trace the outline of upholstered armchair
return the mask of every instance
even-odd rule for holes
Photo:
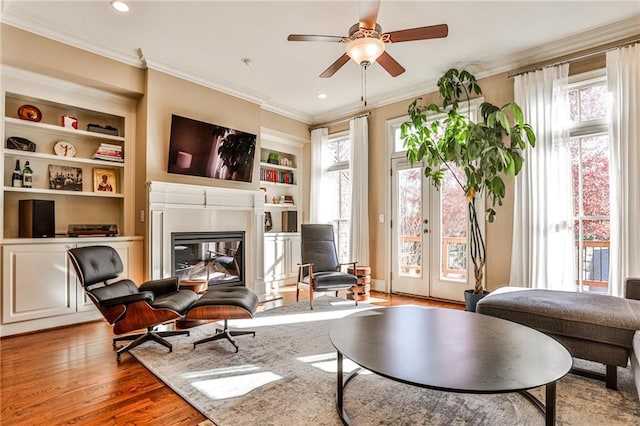
[[[113,339],[114,348],[118,341],[133,341],[117,350],[117,360],[120,360],[121,354],[149,340],[159,343],[172,350],[172,344],[163,337],[185,334],[189,336],[189,331],[157,331],[158,326],[169,321],[182,317],[187,310],[197,299],[197,295],[191,290],[179,290],[177,277],[145,282],[139,287],[130,279],[117,279],[123,271],[123,264],[116,250],[108,246],[90,246],[67,250],[80,282],[90,299],[97,307],[109,324],[113,325],[114,334],[119,335],[146,328],[146,332],[118,337]]]
[[[299,300],[300,288],[309,290],[310,309],[313,309],[314,292],[335,292],[337,298],[339,290],[351,290],[357,283],[357,276],[341,271],[344,266],[351,265],[355,272],[357,262],[339,263],[335,242],[333,226],[329,224],[302,224],[301,229],[301,246],[302,264],[299,264],[296,294],[296,300]],[[354,304],[358,304],[357,297]]]

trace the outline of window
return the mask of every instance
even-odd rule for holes
[[[578,288],[582,291],[607,293],[609,268],[610,217],[609,194],[609,143],[608,128],[609,122],[608,95],[606,83],[606,77],[588,78],[577,76],[570,86],[569,99],[570,103],[571,135],[570,144],[572,173],[573,209],[574,232],[576,244],[576,274]]]
[[[323,172],[323,202],[324,216],[334,227],[338,257],[341,262],[349,261],[350,222],[351,208],[351,187],[350,156],[351,142],[347,132],[330,135],[327,143],[323,148],[323,166],[325,165]]]

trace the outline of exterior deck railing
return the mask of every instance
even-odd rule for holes
[[[608,288],[609,266],[609,252],[610,242],[601,240],[584,240],[582,243],[582,251],[580,259],[582,259],[580,271],[584,286]],[[580,243],[576,240],[576,250],[580,250]]]
[[[601,240],[584,240],[580,249],[580,243],[576,240],[576,258],[582,259],[581,264],[580,271],[583,286],[603,288],[608,288],[609,264],[609,252],[610,242]],[[442,259],[441,272],[444,277],[466,273],[465,269],[456,269],[455,265],[451,265],[449,261],[449,255],[453,244],[466,244],[466,237],[444,237],[441,242],[442,246]],[[421,255],[416,255],[416,261],[412,263],[407,262],[400,265],[400,271],[417,275],[420,275],[422,268],[422,260]],[[401,243],[421,243],[421,236],[401,236]],[[582,249],[582,253],[577,252]]]

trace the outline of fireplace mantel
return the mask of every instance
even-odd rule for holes
[[[148,269],[153,280],[171,275],[171,233],[176,232],[245,231],[246,243],[246,286],[259,294],[265,294],[263,257],[264,243],[264,193],[260,191],[159,182],[147,182],[149,209]]]

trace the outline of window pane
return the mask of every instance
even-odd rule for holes
[[[337,172],[330,172],[325,174],[325,178],[323,180],[323,184],[322,193],[326,195],[325,203],[321,207],[324,211],[324,217],[330,220],[337,220],[339,217],[339,199],[338,195],[340,192],[340,172],[336,171]]]
[[[466,279],[467,263],[467,220],[468,207],[464,193],[451,172],[446,172],[440,191],[441,207],[441,276],[445,278]],[[464,183],[465,176],[461,169],[451,166],[459,180]]]
[[[598,119],[608,117],[608,104],[607,100],[608,96],[608,92],[606,87],[603,83],[603,85],[592,86],[580,89],[580,121],[584,121]]]
[[[607,135],[594,136],[581,138],[582,168],[582,182],[583,216],[609,216],[609,144]]]
[[[351,212],[351,193],[350,172],[349,170],[339,171],[340,183],[340,194],[339,211],[340,215],[339,218],[343,220],[347,220],[350,216]]]
[[[580,185],[580,138],[571,138],[570,141],[571,168],[572,172],[572,184],[573,206],[573,216],[580,216],[580,195],[579,191]]]
[[[578,92],[577,90],[573,90],[569,92],[570,115],[570,120],[576,122],[574,121],[578,121],[579,117],[578,100]]]
[[[420,167],[398,171],[398,198],[397,203],[398,207],[399,229],[398,253],[399,275],[420,275],[422,270],[422,218],[421,214],[422,210],[422,190],[421,186],[422,180],[422,172]]]
[[[606,291],[608,285],[609,269],[609,252],[610,230],[610,224],[609,220],[583,220],[582,225],[584,234],[582,243],[582,247],[577,248],[581,251],[581,264],[580,273],[582,279],[587,291]]]
[[[329,165],[333,163],[350,160],[350,144],[348,139],[336,139],[328,142],[326,146],[327,150],[328,157],[328,161]]]

